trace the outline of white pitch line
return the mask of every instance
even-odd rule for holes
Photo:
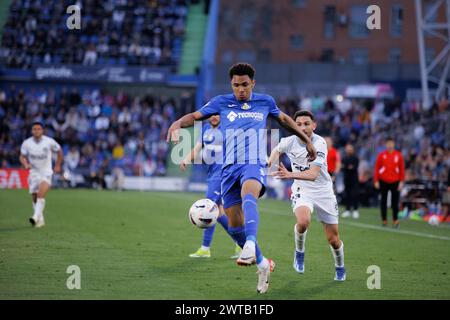
[[[440,236],[424,233],[405,230],[401,230],[391,229],[384,227],[378,226],[362,223],[354,222],[350,222],[344,221],[343,224],[349,225],[357,227],[376,230],[388,232],[398,233],[411,235],[428,238],[435,239],[450,241],[450,237]]]
[[[341,218],[339,223],[356,227],[381,231],[388,232],[404,234],[412,235],[420,237],[450,241],[450,237],[436,235],[424,233],[405,230],[392,229],[384,227],[363,223],[346,221]],[[260,210],[272,214],[279,215],[283,215],[287,216],[288,214],[264,208]]]

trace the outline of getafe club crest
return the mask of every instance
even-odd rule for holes
[[[247,110],[251,109],[251,106],[246,103],[244,103],[241,108],[243,110]]]

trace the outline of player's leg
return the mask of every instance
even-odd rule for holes
[[[40,180],[38,176],[34,175],[29,175],[28,179],[29,189],[29,193],[31,194],[32,198],[33,215],[29,218],[29,222],[30,222],[32,226],[35,226],[38,219],[38,217],[36,214],[36,208],[37,196],[39,189],[39,184]]]
[[[237,261],[238,265],[248,265],[247,261],[252,257],[256,257],[256,261],[258,269],[258,276],[257,293],[266,293],[269,287],[270,273],[274,271],[275,265],[274,261],[263,256],[263,255],[257,243],[257,236],[259,220],[259,215],[257,205],[257,199],[264,193],[263,184],[259,181],[265,181],[262,179],[263,173],[260,167],[252,166],[247,166],[243,181],[241,190],[242,204],[242,209],[244,214],[244,218],[246,238],[246,242],[242,251]]]
[[[344,262],[344,245],[342,241],[341,241],[339,237],[338,224],[330,224],[322,221],[324,226],[325,233],[334,259],[335,265],[335,276],[334,280],[339,281],[345,281],[346,277]]]
[[[352,215],[354,219],[358,219],[359,217],[359,210],[358,212],[359,204],[359,188],[357,183],[356,183],[352,185],[351,200],[351,204],[353,209],[352,214]]]
[[[311,222],[311,216],[312,210],[311,205],[301,204],[294,207],[294,211],[296,218],[296,223],[294,227],[294,231],[295,247],[293,267],[299,273],[304,273],[304,267],[305,247],[306,237],[308,228]]]
[[[386,184],[382,181],[379,181],[380,185],[381,201],[381,205],[380,203],[381,210],[382,224],[383,226],[387,226],[387,195],[389,190]]]
[[[393,215],[393,227],[395,228],[399,228],[398,214],[399,208],[399,197],[400,193],[398,189],[399,183],[400,182],[398,182],[390,184],[391,196],[391,204]]]
[[[44,216],[45,202],[45,197],[48,191],[50,190],[51,186],[49,181],[45,180],[44,180],[40,182],[39,186],[39,190],[38,190],[36,203],[35,210],[33,217],[34,217],[36,222],[35,226],[38,227],[43,227],[45,224]]]

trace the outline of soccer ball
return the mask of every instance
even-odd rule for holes
[[[209,228],[216,224],[217,220],[219,216],[219,209],[216,203],[209,199],[200,199],[194,203],[191,207],[189,211],[189,218],[192,224],[199,228],[204,229]]]

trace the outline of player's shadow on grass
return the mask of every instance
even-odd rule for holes
[[[298,299],[305,299],[303,298],[313,299],[318,296],[327,291],[328,289],[336,287],[336,281],[330,280],[318,286],[312,287],[303,287],[304,283],[300,281],[289,281],[280,291],[290,295],[291,294],[300,298]]]

